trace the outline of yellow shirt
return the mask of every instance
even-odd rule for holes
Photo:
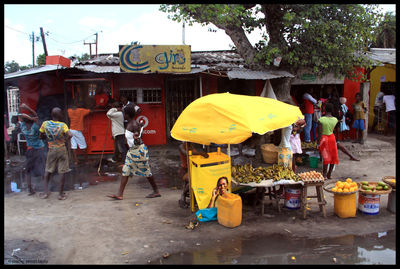
[[[365,115],[364,110],[366,107],[365,103],[363,101],[359,101],[361,102],[355,103],[353,104],[354,114],[354,120],[365,119]]]
[[[62,122],[50,120],[42,123],[42,125],[39,130],[41,133],[45,133],[47,137],[48,141],[48,144],[49,148],[56,148],[60,147],[65,146],[65,135],[69,130],[67,125],[63,122]]]

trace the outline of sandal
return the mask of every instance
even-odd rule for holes
[[[161,197],[161,194],[157,193],[152,193],[148,195],[147,194],[146,198],[152,198]]]
[[[123,197],[121,196],[111,195],[107,195],[107,197],[112,198],[116,200],[123,200]]]
[[[58,199],[60,200],[64,200],[68,197],[66,197],[66,193],[63,193],[59,195]]]
[[[47,193],[40,193],[39,197],[43,199],[47,199],[49,197],[50,193],[45,194]]]

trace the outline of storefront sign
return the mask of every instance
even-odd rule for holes
[[[191,68],[191,49],[189,45],[175,45],[177,46],[169,45],[126,45],[124,46],[120,45],[119,54],[121,72],[170,72],[183,73],[190,72]]]
[[[301,75],[301,79],[300,77],[301,80],[314,81],[316,80],[316,76],[313,74],[305,74]]]

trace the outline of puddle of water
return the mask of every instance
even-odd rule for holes
[[[217,242],[210,246],[189,252],[183,252],[172,254],[166,259],[160,258],[150,262],[150,264],[334,264],[334,257],[336,260],[336,264],[396,264],[395,231],[387,231],[384,235],[372,234],[365,236],[348,235],[339,237],[329,238],[314,239],[291,237],[280,235],[257,236],[244,238],[245,237],[239,237],[223,242]]]
[[[113,172],[102,173],[99,177],[97,170],[90,167],[81,166],[73,169],[65,175],[66,178],[64,188],[65,191],[83,189],[92,185],[96,185],[101,182],[116,181],[119,177],[119,173]],[[24,168],[19,169],[4,171],[4,193],[21,192],[28,192],[28,188],[26,180],[26,173]],[[59,191],[60,174],[54,173],[49,182],[49,189],[51,192],[55,192]],[[44,189],[43,177],[35,177],[31,176],[31,182],[37,192],[42,192]]]

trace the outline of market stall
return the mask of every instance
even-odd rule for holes
[[[211,94],[198,99],[188,105],[178,118],[171,131],[171,136],[178,140],[191,142],[206,145],[211,143],[220,144],[228,144],[228,154],[229,160],[229,145],[240,143],[251,137],[252,133],[256,133],[262,135],[268,132],[287,127],[303,117],[299,108],[270,98],[232,94],[226,93],[219,94]],[[191,197],[193,197],[193,181],[197,179],[193,177],[190,162],[192,161],[189,155],[188,162]],[[290,178],[288,173],[287,178],[281,174],[281,184],[301,183],[294,181],[297,177],[292,174],[293,182],[290,182]],[[268,177],[262,182],[256,182],[258,188],[264,188],[264,184],[270,184],[271,188],[273,184]],[[196,182],[197,187],[202,184],[208,185],[210,183],[204,182]],[[192,203],[192,211],[194,211],[194,206]],[[289,178],[289,182],[284,180]],[[190,202],[195,202],[192,198]],[[216,182],[217,178],[212,179]]]

